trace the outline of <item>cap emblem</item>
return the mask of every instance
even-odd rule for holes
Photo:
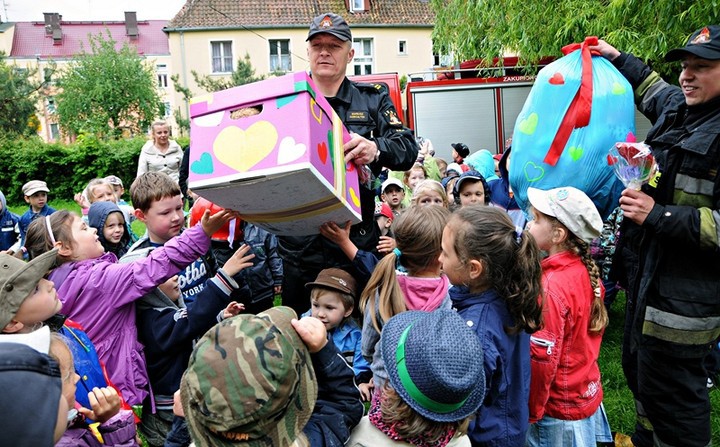
[[[702,44],[710,42],[710,31],[708,27],[706,27],[689,43],[692,44]]]
[[[325,16],[321,21],[319,25],[319,28],[324,29],[328,29],[332,28],[333,24],[332,25],[332,20],[329,16]]]

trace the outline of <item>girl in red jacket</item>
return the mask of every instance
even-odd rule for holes
[[[603,395],[598,360],[603,331],[609,321],[603,301],[604,293],[599,270],[590,256],[589,242],[600,235],[602,228],[602,219],[593,203],[584,192],[572,187],[563,187],[545,191],[529,187],[527,192],[533,220],[529,223],[529,230],[540,248],[549,255],[542,261],[544,297],[543,306],[543,328],[531,336],[531,380],[529,404],[530,427],[526,445],[531,447],[560,446],[595,446],[597,442],[612,442],[609,426],[602,404]]]

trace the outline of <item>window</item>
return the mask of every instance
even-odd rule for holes
[[[158,64],[156,66],[157,86],[160,88],[168,88],[168,81],[167,64]]]
[[[407,42],[404,40],[399,40],[398,43],[398,54],[401,55],[407,55]]]
[[[170,102],[164,102],[164,117],[166,118],[170,116],[171,114],[171,106]]]
[[[217,41],[211,42],[212,60],[212,73],[231,73],[233,70],[232,41]]]
[[[355,52],[353,63],[354,71],[354,75],[359,75],[372,74],[373,70],[373,39],[369,38],[355,38],[353,41],[353,48]]]
[[[350,12],[360,12],[365,11],[365,1],[363,0],[350,0],[351,9]]]
[[[54,96],[48,96],[47,99],[47,112],[51,114],[56,112],[56,105],[55,101]]]
[[[433,55],[434,62],[433,63],[434,66],[440,66],[445,67],[452,66],[453,64],[452,56],[435,53]]]
[[[50,139],[53,140],[58,140],[60,137],[59,127],[58,123],[50,123]]]
[[[286,72],[292,71],[290,50],[289,49],[290,42],[287,38],[282,40],[269,40],[270,56],[270,71],[273,72],[279,71]]]

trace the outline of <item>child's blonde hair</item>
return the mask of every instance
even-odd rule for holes
[[[387,425],[394,427],[399,435],[404,439],[412,439],[420,437],[430,445],[437,443],[447,436],[447,432],[454,432],[458,437],[467,433],[471,416],[459,421],[449,422],[438,422],[429,420],[414,410],[406,403],[402,399],[389,383],[385,383],[382,392],[382,399],[379,404],[383,422]]]
[[[410,168],[410,169],[404,172],[403,177],[403,184],[409,186],[409,178],[412,172],[415,171],[422,171],[425,179],[426,177],[426,180],[428,176],[427,172],[422,164],[416,163]]]
[[[589,332],[599,333],[603,331],[609,322],[607,310],[603,301],[601,290],[601,277],[600,270],[595,262],[592,258],[589,244],[576,235],[571,231],[561,222],[557,218],[542,213],[550,221],[552,228],[563,227],[567,236],[563,244],[564,248],[573,252],[580,257],[588,272],[594,296],[591,305],[591,309],[589,327]]]
[[[107,186],[112,194],[115,195],[114,187],[111,183],[104,178],[95,178],[90,181],[85,189],[83,193],[88,200],[88,202],[92,204],[96,201],[94,191],[95,187],[103,185]]]
[[[445,189],[440,182],[431,179],[427,179],[420,182],[415,188],[413,192],[412,203],[413,205],[417,205],[419,199],[425,196],[430,191],[438,193],[441,197],[443,201],[443,206],[447,208],[449,205],[449,201]]]
[[[445,208],[440,206],[428,206],[426,207],[411,207],[397,217],[392,224],[392,229],[395,236],[397,248],[380,260],[361,295],[360,308],[365,314],[369,313],[375,328],[380,332],[380,325],[377,319],[378,314],[382,322],[389,320],[392,316],[407,310],[405,298],[396,278],[396,262],[406,268],[410,276],[427,269],[433,262],[437,262],[441,251],[442,233],[451,213]],[[375,303],[375,296],[376,290],[379,296],[377,309]]]
[[[531,333],[537,331],[541,327],[542,307],[539,300],[542,294],[542,272],[540,262],[540,253],[533,237],[526,231],[517,234],[513,223],[505,211],[494,207],[464,207],[454,212],[448,224],[454,235],[454,249],[462,265],[477,259],[483,266],[483,273],[478,284],[494,289],[505,301],[515,321],[515,325],[505,329],[509,333],[516,333],[522,330]]]

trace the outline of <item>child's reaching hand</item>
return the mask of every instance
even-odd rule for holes
[[[251,247],[243,243],[239,248],[226,262],[222,268],[225,272],[231,276],[234,276],[242,270],[249,267],[253,266],[253,262],[249,261],[255,257],[254,253],[246,254],[250,251]]]
[[[224,209],[210,216],[210,210],[206,210],[201,218],[201,222],[204,232],[210,237],[219,230],[227,223],[234,218],[240,218],[239,214],[234,211]]]
[[[360,391],[362,400],[366,402],[370,401],[372,397],[372,395],[374,388],[374,384],[373,379],[370,379],[370,382],[366,383],[362,383],[358,385],[358,387]]]
[[[226,319],[237,315],[245,309],[244,304],[236,302],[237,301],[233,301],[228,304],[228,306],[223,310],[222,319]]]
[[[377,249],[379,253],[384,254],[390,253],[393,249],[397,247],[397,243],[396,243],[395,239],[391,238],[387,236],[381,236],[377,245]]]
[[[118,413],[121,407],[121,401],[120,397],[115,389],[111,387],[105,387],[101,388],[95,387],[88,394],[88,398],[90,403],[91,409],[81,407],[78,411],[87,418],[103,423],[107,421]]]

